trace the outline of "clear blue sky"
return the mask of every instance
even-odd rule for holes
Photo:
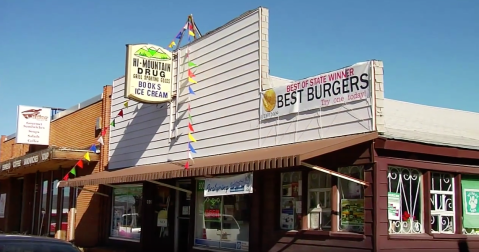
[[[125,44],[145,42],[167,46],[184,24],[188,14],[192,13],[200,30],[204,33],[217,27],[245,12],[261,5],[270,9],[270,70],[272,75],[290,79],[298,79],[319,74],[361,61],[372,59],[384,60],[385,67],[385,91],[388,98],[436,106],[479,112],[479,83],[474,77],[479,66],[479,1],[468,0],[390,1],[381,0],[295,1],[226,1],[212,0],[208,1],[92,0],[2,0],[0,4],[0,135],[15,133],[16,105],[46,106],[67,108],[101,93],[103,85],[109,85],[124,73]]]

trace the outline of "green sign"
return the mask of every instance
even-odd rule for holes
[[[461,178],[462,187],[462,191],[463,211],[463,224],[464,228],[479,228],[479,179],[469,178]]]
[[[197,192],[202,192],[204,191],[205,181],[203,180],[198,180],[197,183]]]

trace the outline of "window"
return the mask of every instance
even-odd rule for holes
[[[469,176],[463,175],[461,179],[462,193],[463,218],[462,220],[463,228],[462,233],[468,235],[479,235],[479,188],[479,177],[475,176]]]
[[[309,229],[318,230],[331,230],[331,175],[322,172],[316,171],[311,171],[308,175],[308,215]]]
[[[431,214],[431,232],[436,233],[444,233],[455,234],[455,214],[454,207],[455,203],[454,196],[454,179],[452,175],[444,173],[431,173],[431,188],[430,192]]]
[[[62,203],[62,208],[61,223],[60,230],[62,230],[67,231],[68,227],[68,215],[70,204],[70,187],[65,187],[61,190],[63,190]]]
[[[46,235],[48,229],[46,228],[48,220],[48,215],[46,216],[47,203],[48,197],[48,187],[49,183],[48,179],[44,179],[42,184],[41,205],[39,215],[38,234],[41,235]],[[43,172],[42,177],[45,176],[45,172],[44,174]]]
[[[362,185],[352,181],[341,178],[338,178],[339,210],[340,214],[338,231],[344,231],[362,233],[364,232],[364,189]],[[342,167],[338,168],[338,172],[345,175],[358,179],[364,180],[364,168],[361,166],[351,166],[349,167]]]
[[[281,192],[280,225],[281,229],[290,230],[298,230],[302,229],[302,225],[301,206],[302,202],[301,198],[302,194],[302,179],[302,172],[298,171],[299,172],[287,172],[281,174]]]
[[[423,233],[424,231],[423,226],[422,203],[422,174],[417,170],[398,167],[388,167],[388,213],[389,227],[388,229],[390,234],[408,234]]]
[[[242,194],[204,197],[204,180],[197,181],[196,211],[198,215],[196,217],[194,246],[198,246],[234,250],[244,250],[248,251],[250,218],[251,194]]]
[[[111,224],[111,231],[110,238],[117,238],[135,240],[139,240],[141,232],[141,219],[142,197],[142,185],[128,185],[113,189],[112,219]]]
[[[58,187],[56,186],[59,180],[57,179],[58,180],[54,180],[51,184],[50,206],[50,216],[49,221],[50,219],[49,232],[49,236],[55,236],[55,233],[57,229],[57,225],[58,215],[57,211],[58,203]]]

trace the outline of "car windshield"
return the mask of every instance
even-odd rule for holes
[[[47,242],[43,242],[21,241],[5,241],[1,240],[0,243],[0,252],[80,252],[80,250],[74,246],[70,244],[66,244]]]

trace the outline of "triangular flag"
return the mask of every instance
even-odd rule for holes
[[[188,123],[188,127],[191,132],[195,132],[194,131],[193,127],[191,123]]]
[[[105,136],[106,134],[106,130],[107,132],[108,127],[104,127],[104,128],[101,133],[101,136]]]
[[[188,155],[189,159],[193,160],[193,159],[192,155],[190,151],[188,151]]]
[[[58,181],[56,185],[56,188],[60,187],[59,186],[60,181]]]
[[[193,31],[189,30],[189,35],[194,37],[195,35]]]
[[[94,152],[95,153],[96,153],[97,149],[95,144],[93,144],[90,149],[90,151]]]
[[[103,137],[101,136],[100,136],[97,141],[102,145],[104,145]]]
[[[191,123],[193,123],[192,118],[192,117],[189,113],[188,117]]]
[[[183,30],[186,30],[188,27],[188,23],[186,23],[183,28]]]
[[[192,78],[196,76],[194,74],[189,68],[188,70],[188,76]]]
[[[84,161],[80,160],[76,163],[75,167],[76,166],[82,169],[83,169],[84,165],[83,166],[83,162]]]
[[[192,68],[193,68],[197,66],[196,64],[192,62],[188,62],[188,66]]]
[[[118,114],[117,116],[119,116],[123,117],[123,109],[121,109]]]
[[[195,93],[191,87],[189,85],[188,90],[189,88],[189,94],[195,95]]]
[[[86,152],[84,156],[84,159],[88,161],[90,161],[90,157],[89,152]]]
[[[193,153],[197,154],[196,153],[196,151],[191,144],[192,143],[188,143],[189,150]]]
[[[188,133],[189,140],[193,142],[196,142],[196,140],[191,133]]]
[[[127,100],[124,104],[124,107],[127,108],[128,108],[128,102]]]
[[[191,108],[189,103],[187,109],[189,111],[191,111]]]
[[[196,84],[197,82],[193,79],[190,77],[188,77],[188,81],[191,83]]]
[[[169,48],[171,48],[177,44],[173,41],[169,44]]]
[[[68,180],[69,176],[69,173],[67,173],[63,178],[63,180]]]
[[[115,127],[115,119],[113,119],[113,121],[109,124],[114,127]]]
[[[74,166],[70,171],[70,173],[74,175],[75,177],[76,175],[76,170]]]
[[[188,160],[185,164],[185,169],[188,169],[189,168],[189,164]]]
[[[189,30],[193,30],[193,26],[190,22],[189,26]]]
[[[182,33],[182,31],[181,31],[176,35],[175,39],[181,39]],[[174,42],[175,41],[171,42],[174,43]]]

